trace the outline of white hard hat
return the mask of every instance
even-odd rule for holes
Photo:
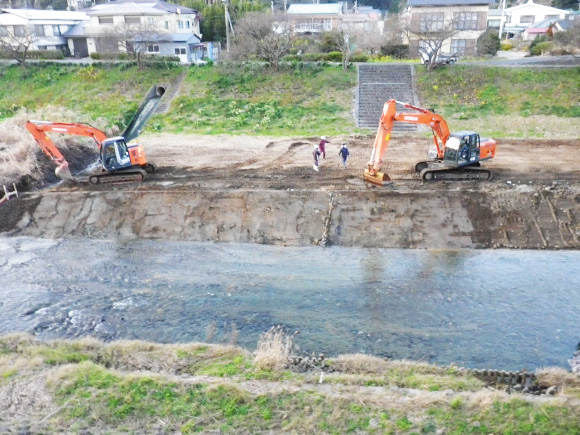
[[[322,140],[326,140],[326,137],[325,136],[321,136],[321,137]]]
[[[315,144],[314,149],[318,149],[319,147],[320,146],[316,145]]]

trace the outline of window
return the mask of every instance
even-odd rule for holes
[[[165,29],[169,29],[169,22],[167,21],[165,21],[164,25]]]
[[[190,24],[191,24],[189,20],[187,20],[186,23],[186,28],[189,29],[190,29]]]
[[[177,21],[178,25],[178,29],[183,29],[184,27],[184,21],[180,20]]]
[[[439,31],[443,30],[444,24],[444,13],[443,12],[439,13],[426,13],[420,14],[420,32],[428,32]]]
[[[114,23],[113,18],[114,17],[100,17],[98,18],[99,24],[112,24]]]
[[[35,25],[35,32],[36,36],[40,37],[44,37],[45,35],[44,26],[40,25]]]
[[[150,53],[159,53],[160,50],[158,45],[148,45],[147,50]]]
[[[147,19],[148,26],[149,25],[155,25],[155,19],[150,17],[150,18]]]
[[[458,55],[465,55],[466,50],[467,46],[467,40],[459,39],[452,39],[451,44],[451,52]]]
[[[186,55],[186,48],[175,48],[175,55]]]
[[[9,32],[7,27],[5,26],[0,26],[0,37],[5,36],[9,36],[10,33]]]
[[[61,34],[61,33],[60,29],[58,25],[53,25],[52,27],[53,31],[53,35],[56,36],[60,36]]]
[[[21,25],[15,25],[14,28],[14,36],[18,37],[22,37],[26,36],[26,30],[25,26]]]
[[[556,20],[560,17],[557,15],[547,15],[546,14],[545,19],[556,19]]]
[[[460,12],[458,13],[454,13],[453,18],[453,29],[458,30],[477,30],[478,12]]]
[[[125,23],[130,24],[140,24],[141,22],[141,18],[137,16],[125,16],[124,21],[125,19]]]
[[[38,48],[40,50],[47,50],[48,46],[39,45]]]
[[[524,24],[530,24],[534,23],[534,21],[535,17],[532,15],[524,15],[520,17],[520,23]]]

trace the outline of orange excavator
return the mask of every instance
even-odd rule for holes
[[[142,145],[129,142],[139,135],[147,121],[152,115],[165,91],[164,87],[154,85],[150,90],[131,121],[121,136],[108,138],[104,132],[92,126],[82,123],[68,123],[44,121],[28,121],[26,126],[44,153],[52,159],[57,166],[55,173],[59,178],[75,180],[70,171],[68,161],[48,136],[47,132],[89,137],[93,139],[97,145],[99,152],[99,161],[102,167],[101,173],[89,175],[89,183],[94,184],[115,183],[137,181],[143,181],[147,174],[153,173],[155,169],[147,160]]]
[[[441,116],[428,110],[391,99],[385,103],[379,125],[370,160],[364,172],[364,179],[372,184],[383,185],[384,181],[390,180],[389,176],[381,171],[383,162],[390,139],[392,130],[395,122],[403,122],[430,126],[432,130],[435,146],[437,153],[431,160],[423,161],[416,164],[415,169],[423,181],[442,180],[488,180],[492,177],[491,171],[480,167],[480,162],[495,157],[496,143],[493,139],[481,138],[478,133],[471,131],[461,131],[454,133],[450,133],[447,123]],[[397,104],[416,111],[409,113],[398,113],[396,109]]]

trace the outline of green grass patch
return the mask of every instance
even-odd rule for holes
[[[542,115],[553,115],[571,118],[580,117],[580,68],[552,68],[548,69],[530,68],[505,68],[456,65],[452,68],[441,68],[428,72],[422,69],[416,71],[416,84],[424,106],[433,108],[445,116],[457,115],[462,119],[473,119],[488,115],[519,115],[523,116]]]

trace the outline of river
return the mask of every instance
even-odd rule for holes
[[[123,242],[88,239],[39,239],[22,237],[0,238],[0,333],[26,331],[45,339],[91,336],[104,340],[137,339],[166,343],[200,341],[227,343],[233,340],[250,350],[255,349],[260,333],[278,324],[290,333],[298,332],[294,339],[301,352],[325,353],[330,356],[360,352],[393,358],[420,360],[444,365],[455,364],[466,367],[516,370],[552,366],[565,367],[580,338],[580,316],[577,309],[580,298],[579,251],[424,250],[293,247],[144,240]]]

